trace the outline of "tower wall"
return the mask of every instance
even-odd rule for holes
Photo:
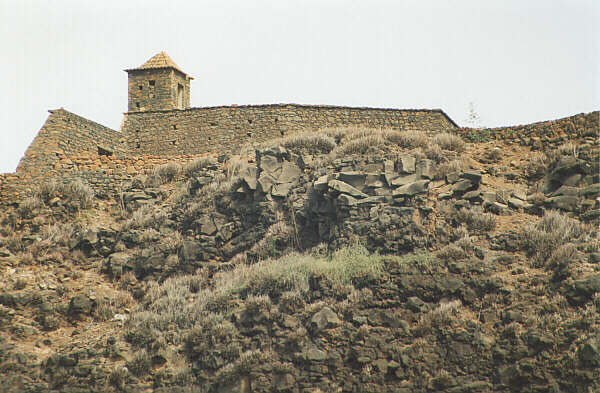
[[[132,70],[128,71],[128,111],[133,112],[162,110],[187,109],[190,105],[190,78],[183,74],[171,68],[159,68],[155,69],[148,69]],[[183,94],[180,102],[178,99],[178,91],[180,85]]]

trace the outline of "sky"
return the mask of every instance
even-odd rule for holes
[[[0,0],[0,173],[12,172],[48,116],[48,110],[62,107],[81,116],[118,130],[127,105],[127,74],[122,70],[136,67],[164,49],[184,71],[195,78],[191,85],[191,106],[196,107],[238,104],[294,103],[396,108],[441,108],[460,125],[466,125],[471,102],[483,126],[514,125],[552,119],[600,109],[600,1],[596,0],[361,0],[272,0],[164,1]]]

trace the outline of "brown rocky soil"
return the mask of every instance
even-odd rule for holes
[[[523,144],[501,140],[460,143],[454,140],[422,141],[423,135],[380,134],[368,130],[355,137],[288,139],[237,156],[202,161],[195,169],[163,166],[152,177],[136,179],[122,195],[83,207],[59,192],[18,203],[0,215],[0,391],[37,392],[47,391],[268,392],[590,392],[600,390],[600,242],[598,235],[600,184],[598,135]]]

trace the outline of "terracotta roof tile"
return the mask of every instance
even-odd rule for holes
[[[127,70],[127,71],[136,70],[150,69],[167,68],[173,68],[181,73],[185,74],[174,62],[167,54],[166,52],[162,51],[151,58],[139,67]]]

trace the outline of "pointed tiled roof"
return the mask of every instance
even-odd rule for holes
[[[162,51],[150,58],[150,59],[140,66],[136,68],[125,70],[127,71],[149,69],[172,68],[184,74],[187,74],[181,70],[167,54],[166,52]]]

